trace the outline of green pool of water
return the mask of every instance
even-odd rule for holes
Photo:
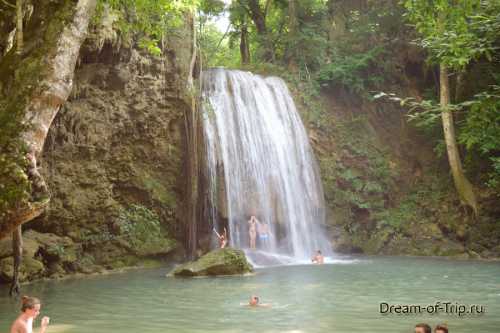
[[[374,257],[359,258],[353,262],[316,266],[293,266],[259,269],[254,276],[188,279],[165,278],[166,269],[130,271],[126,273],[50,282],[42,282],[22,287],[24,293],[36,295],[43,300],[42,315],[51,316],[52,332],[130,333],[145,332],[348,332],[412,332],[416,322],[428,322],[432,326],[442,322],[448,323],[451,333],[464,332],[500,333],[500,263],[439,260],[435,259]],[[433,314],[402,314],[382,315],[379,311],[380,302],[395,304],[422,305],[433,304],[438,301],[469,305],[476,304],[485,306],[486,313],[481,315]],[[18,304],[7,297],[7,287],[0,289],[0,332],[8,332],[10,324],[18,312]],[[262,302],[271,303],[271,308],[249,308],[243,305],[252,293],[260,295]]]

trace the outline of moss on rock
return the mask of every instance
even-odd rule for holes
[[[238,275],[252,272],[253,268],[247,261],[244,252],[240,250],[229,248],[219,249],[210,252],[195,261],[187,263],[176,268],[170,275],[181,277],[207,276],[228,275]]]

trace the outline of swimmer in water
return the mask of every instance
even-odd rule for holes
[[[11,326],[10,333],[33,333],[33,320],[40,314],[41,304],[40,300],[34,297],[23,296],[21,302],[21,313]],[[41,321],[41,328],[39,333],[45,333],[50,321],[50,317],[43,317]]]
[[[316,254],[312,259],[312,262],[318,264],[323,264],[324,262],[324,258],[320,250],[318,250]]]
[[[271,307],[271,304],[262,303],[261,304],[258,296],[252,295],[249,301],[248,306],[253,307]]]

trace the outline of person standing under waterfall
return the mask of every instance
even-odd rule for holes
[[[258,236],[261,248],[262,247],[267,247],[267,246],[269,242],[270,233],[269,226],[266,222],[259,222],[257,219],[257,228]]]
[[[34,297],[23,296],[21,302],[21,313],[11,326],[10,333],[33,333],[33,320],[38,316],[40,312],[41,304],[40,300]],[[41,326],[40,333],[45,333],[50,321],[50,317],[43,317],[41,322]]]
[[[312,258],[312,262],[318,264],[323,264],[324,262],[324,257],[321,252],[322,251],[318,250],[317,251],[316,255]]]
[[[249,232],[250,248],[254,250],[256,249],[256,245],[257,227],[257,223],[259,223],[259,222],[253,214],[248,222],[249,226]]]
[[[225,227],[224,228],[224,232],[221,236],[214,227],[214,229],[213,229],[215,233],[218,238],[219,242],[219,245],[221,249],[225,248],[227,244],[227,231]]]

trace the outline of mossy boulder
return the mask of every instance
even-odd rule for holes
[[[31,257],[34,257],[38,254],[42,255],[46,262],[75,262],[80,252],[79,246],[74,243],[69,237],[61,237],[51,233],[40,233],[33,230],[29,230],[23,234],[24,242],[24,250],[25,254]]]
[[[240,250],[229,248],[217,249],[206,254],[195,261],[187,263],[176,268],[170,275],[181,277],[207,276],[228,275],[238,275],[252,272],[253,268],[247,261],[244,252]]]
[[[26,256],[23,256],[22,260],[22,264],[20,268],[20,281],[27,281],[33,279],[41,278],[45,272],[45,268],[43,263],[37,259]],[[10,282],[12,279],[14,269],[13,266],[13,257],[3,258],[5,259],[0,260],[0,281],[6,282]]]

